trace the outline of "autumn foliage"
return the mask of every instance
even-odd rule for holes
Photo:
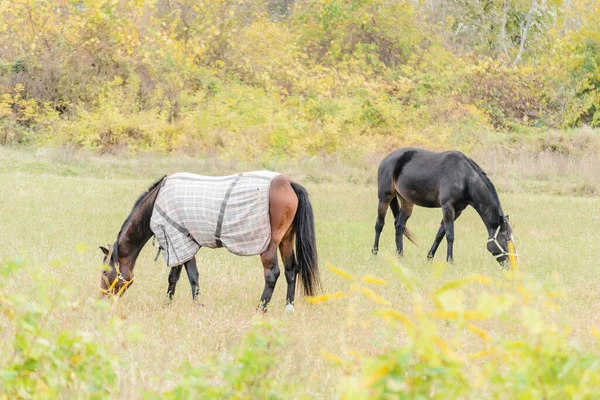
[[[0,4],[0,144],[74,145],[103,151],[174,151],[258,160],[286,156],[299,157],[325,153],[358,154],[376,150],[384,151],[402,144],[419,144],[434,147],[471,145],[482,131],[505,130],[524,132],[536,128],[560,128],[600,124],[600,4],[585,0],[463,2],[454,0],[425,2],[374,0],[82,0],[19,0]]]

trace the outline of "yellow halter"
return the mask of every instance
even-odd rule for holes
[[[118,281],[124,282],[122,286],[118,291],[117,296],[120,296],[133,281],[134,277],[130,280],[126,281],[120,271],[118,260],[115,260],[114,266],[116,273],[116,277],[110,285],[108,289],[104,289],[100,288],[101,292],[110,296],[112,296],[112,292]],[[107,257],[110,262],[113,252],[112,246]]]

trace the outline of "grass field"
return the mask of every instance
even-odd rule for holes
[[[112,242],[138,195],[154,181],[139,164],[140,177],[118,172],[118,167],[94,163],[67,168],[58,164],[55,170],[51,164],[38,168],[17,164],[15,153],[0,161],[0,261],[17,256],[25,258],[27,268],[9,281],[6,290],[32,294],[30,272],[39,271],[54,289],[69,287],[77,307],[77,318],[56,316],[48,323],[58,328],[85,326],[89,298],[98,295],[101,255],[98,246]],[[199,362],[213,354],[227,354],[250,328],[263,286],[262,266],[258,257],[237,258],[225,250],[202,250],[198,253],[202,304],[193,304],[187,279],[183,273],[173,303],[165,305],[168,271],[161,259],[154,263],[155,248],[147,245],[137,262],[135,283],[114,309],[126,317],[126,323],[140,325],[146,339],[125,348],[114,349],[123,362],[120,374],[121,399],[139,398],[144,389],[165,390],[170,384],[166,374],[176,373],[184,361]],[[600,216],[600,198],[500,192],[500,200],[513,225],[521,268],[541,282],[550,284],[558,279],[567,291],[555,318],[572,326],[575,335],[586,334],[592,326],[600,326],[600,317],[596,311],[600,305],[598,256],[600,248],[597,232]],[[325,268],[328,263],[357,275],[371,274],[387,280],[389,284],[376,290],[401,310],[409,304],[406,290],[394,279],[386,253],[393,254],[393,224],[390,214],[382,235],[379,257],[371,255],[377,201],[375,185],[360,183],[309,183],[299,180],[309,190],[315,212],[318,246],[323,284],[326,291],[343,290],[348,284]],[[276,288],[267,319],[281,319],[288,343],[277,363],[277,377],[294,385],[311,398],[334,398],[341,373],[330,365],[320,352],[340,354],[353,349],[362,354],[372,354],[403,337],[386,335],[381,326],[366,323],[349,330],[345,328],[347,313],[346,302],[336,302],[310,306],[300,297],[294,316],[284,317],[285,278],[281,277]],[[468,209],[456,224],[455,263],[446,267],[439,279],[434,274],[440,263],[426,263],[425,257],[441,218],[441,211],[416,208],[408,224],[420,245],[407,244],[403,263],[423,282],[425,291],[432,285],[474,272],[502,281],[501,269],[485,249],[486,231],[474,210]],[[356,312],[367,320],[374,307],[370,302],[357,300]],[[189,161],[185,166],[192,172],[203,173],[204,163]],[[507,334],[499,323],[486,327],[494,336]],[[165,173],[173,172],[182,164],[163,162]],[[438,252],[438,260],[445,258],[444,242]],[[9,351],[6,345],[0,345],[0,351]],[[0,338],[9,333],[0,330]]]

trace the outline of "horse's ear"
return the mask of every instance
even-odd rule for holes
[[[108,249],[102,246],[98,247],[101,249],[105,256],[108,255],[109,251]]]
[[[506,221],[509,222],[511,222],[509,220],[509,216],[508,213],[505,217]]]

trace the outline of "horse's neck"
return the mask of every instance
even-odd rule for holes
[[[497,228],[500,220],[503,214],[499,201],[486,184],[482,181],[483,185],[478,185],[477,189],[471,194],[472,200],[471,204],[480,216],[490,236],[492,235]]]
[[[119,242],[120,253],[120,257],[126,258],[130,261],[132,270],[135,265],[135,263],[141,251],[145,245],[152,236],[152,232],[148,230],[149,234],[147,231],[134,233],[130,235],[123,235]],[[133,231],[138,229],[132,229],[131,226],[128,232]],[[126,249],[124,253],[121,249]]]
[[[128,259],[133,270],[136,260],[144,246],[153,235],[149,225],[150,225],[150,219],[153,209],[156,197],[156,193],[152,193],[145,201],[131,221],[131,222],[119,239],[119,256]]]

